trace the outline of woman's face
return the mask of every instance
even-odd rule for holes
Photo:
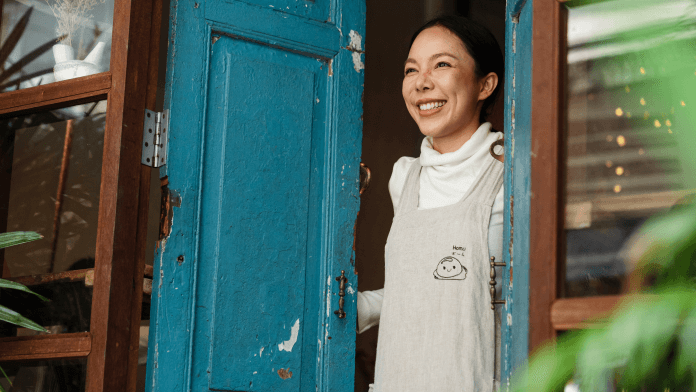
[[[475,63],[458,37],[447,29],[440,26],[434,26],[421,32],[414,41],[405,64],[402,92],[408,110],[423,134],[433,138],[433,146],[441,152],[437,145],[443,146],[457,144],[458,146],[443,149],[454,151],[470,137],[479,126],[479,115],[483,101],[491,93],[486,93],[483,81],[478,79],[475,74]]]

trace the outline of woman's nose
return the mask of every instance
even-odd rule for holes
[[[418,77],[416,81],[416,88],[418,91],[422,91],[427,90],[432,88],[432,83],[431,78],[430,71],[426,71],[428,72],[421,73]]]

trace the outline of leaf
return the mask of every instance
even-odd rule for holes
[[[3,375],[10,385],[11,386],[13,385],[11,381],[7,375],[2,367],[0,367],[0,373],[1,371]],[[3,390],[1,383],[0,385],[0,392],[5,392],[4,388]]]
[[[33,11],[33,7],[30,7],[15,26],[10,34],[5,41],[0,49],[0,65],[4,64],[7,59],[14,49],[21,38],[28,24],[30,16]]]
[[[0,75],[0,83],[8,79],[10,76],[19,71],[25,66],[43,54],[50,49],[61,40],[66,36],[62,36],[55,39],[50,40],[27,54]]]
[[[36,322],[32,321],[16,312],[1,305],[0,306],[0,320],[23,327],[42,332],[49,332],[38,324]]]
[[[33,241],[38,240],[44,237],[35,232],[19,232],[0,233],[0,249]]]
[[[39,294],[34,292],[31,290],[26,286],[20,283],[7,280],[3,279],[0,279],[0,288],[5,288],[17,290],[26,292],[35,295],[44,301],[49,301],[48,299]]]

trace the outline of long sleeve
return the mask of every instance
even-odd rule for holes
[[[383,298],[383,293],[384,289],[372,291],[358,292],[357,302],[358,314],[358,333],[361,333],[380,323],[379,322]]]

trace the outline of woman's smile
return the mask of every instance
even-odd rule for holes
[[[431,101],[419,103],[415,104],[417,105],[420,111],[420,115],[424,117],[431,116],[441,111],[443,107],[448,101],[440,100],[442,101]]]

